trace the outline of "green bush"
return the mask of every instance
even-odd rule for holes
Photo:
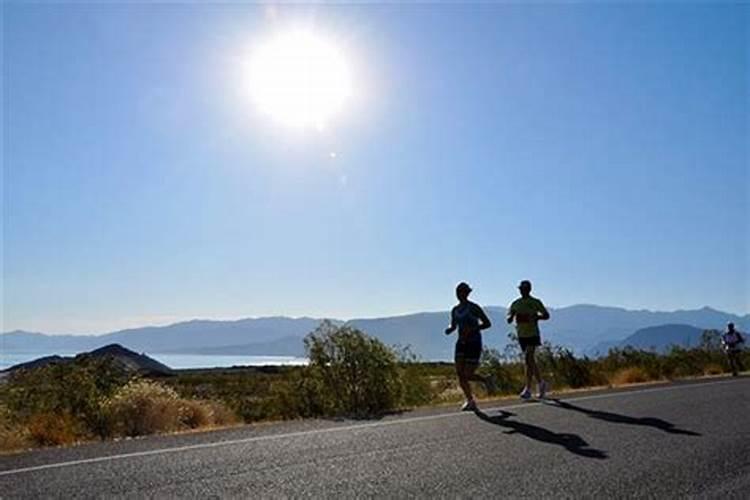
[[[605,382],[603,378],[595,377],[594,363],[587,357],[577,358],[570,349],[545,343],[538,351],[538,360],[541,370],[545,373],[545,377],[556,387],[565,387],[578,388],[600,384]]]
[[[664,358],[663,363],[663,371],[666,377],[673,378],[702,375],[704,371],[704,367],[711,362],[710,353],[701,349],[686,349],[675,345],[667,354]]]
[[[436,394],[430,382],[430,374],[431,370],[422,363],[417,355],[415,355],[408,346],[398,349],[399,369],[399,373],[402,383],[401,405],[407,407],[413,407],[428,404],[435,398]]]
[[[108,359],[90,359],[82,358],[69,363],[50,365],[31,370],[23,370],[12,374],[4,390],[3,398],[8,409],[16,420],[28,423],[34,415],[66,415],[82,424],[78,428],[87,430],[96,435],[101,435],[104,431],[100,407],[101,401],[130,379],[130,375]]]
[[[480,362],[479,372],[484,375],[494,376],[498,394],[508,394],[516,392],[524,383],[524,377],[523,366],[518,362],[510,363],[506,361],[507,357],[499,352],[497,349],[489,348],[483,350]]]
[[[323,322],[316,330],[305,338],[305,348],[310,361],[305,374],[310,379],[308,383],[311,408],[305,408],[304,414],[313,410],[320,411],[324,414],[364,416],[381,414],[398,407],[401,401],[403,392],[403,382],[400,375],[398,359],[395,351],[377,339],[369,336],[354,328],[347,326],[338,327],[329,322]]]
[[[623,369],[630,368],[639,368],[646,376],[649,380],[658,380],[665,376],[663,363],[664,357],[655,352],[642,350],[628,346],[624,348],[617,348],[611,349],[606,357],[597,360],[597,363],[603,372],[612,375]]]

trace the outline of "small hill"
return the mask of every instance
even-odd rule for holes
[[[55,355],[43,357],[30,361],[14,365],[2,371],[8,373],[13,371],[34,369],[52,364],[56,364],[69,362],[74,358]]]
[[[693,326],[682,324],[667,324],[640,329],[619,343],[619,347],[629,346],[641,349],[654,350],[660,352],[667,351],[671,346],[676,346],[688,348],[698,346],[700,343],[702,334],[704,330]]]
[[[151,376],[168,376],[174,373],[171,368],[143,354],[139,354],[118,344],[111,344],[89,352],[81,353],[74,357],[48,356],[9,367],[3,372],[10,373],[20,370],[30,370],[53,364],[67,363],[88,358],[109,358],[123,369],[128,372]]]

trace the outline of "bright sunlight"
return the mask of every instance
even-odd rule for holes
[[[348,67],[340,50],[326,39],[310,31],[292,31],[279,34],[257,47],[253,54],[248,67],[248,77],[252,96],[261,111],[284,125],[296,127],[311,127],[324,128],[332,117],[342,110],[345,102],[351,95],[351,79]]]

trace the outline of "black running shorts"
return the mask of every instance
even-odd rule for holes
[[[476,334],[467,339],[460,339],[456,342],[455,351],[455,362],[463,361],[466,364],[479,364],[482,350],[482,342],[481,335]]]
[[[525,337],[520,337],[518,338],[521,350],[525,352],[527,347],[532,346],[541,346],[541,340],[540,336],[536,335],[537,336]]]

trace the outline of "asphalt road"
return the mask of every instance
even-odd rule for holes
[[[79,497],[167,498],[172,497],[389,497],[428,497],[685,498],[750,498],[750,377],[739,377],[569,396],[560,402],[487,403],[482,414],[461,413],[453,409],[423,410],[373,421],[308,421],[244,427],[225,431],[176,436],[167,436],[39,451],[0,458],[0,498]]]

